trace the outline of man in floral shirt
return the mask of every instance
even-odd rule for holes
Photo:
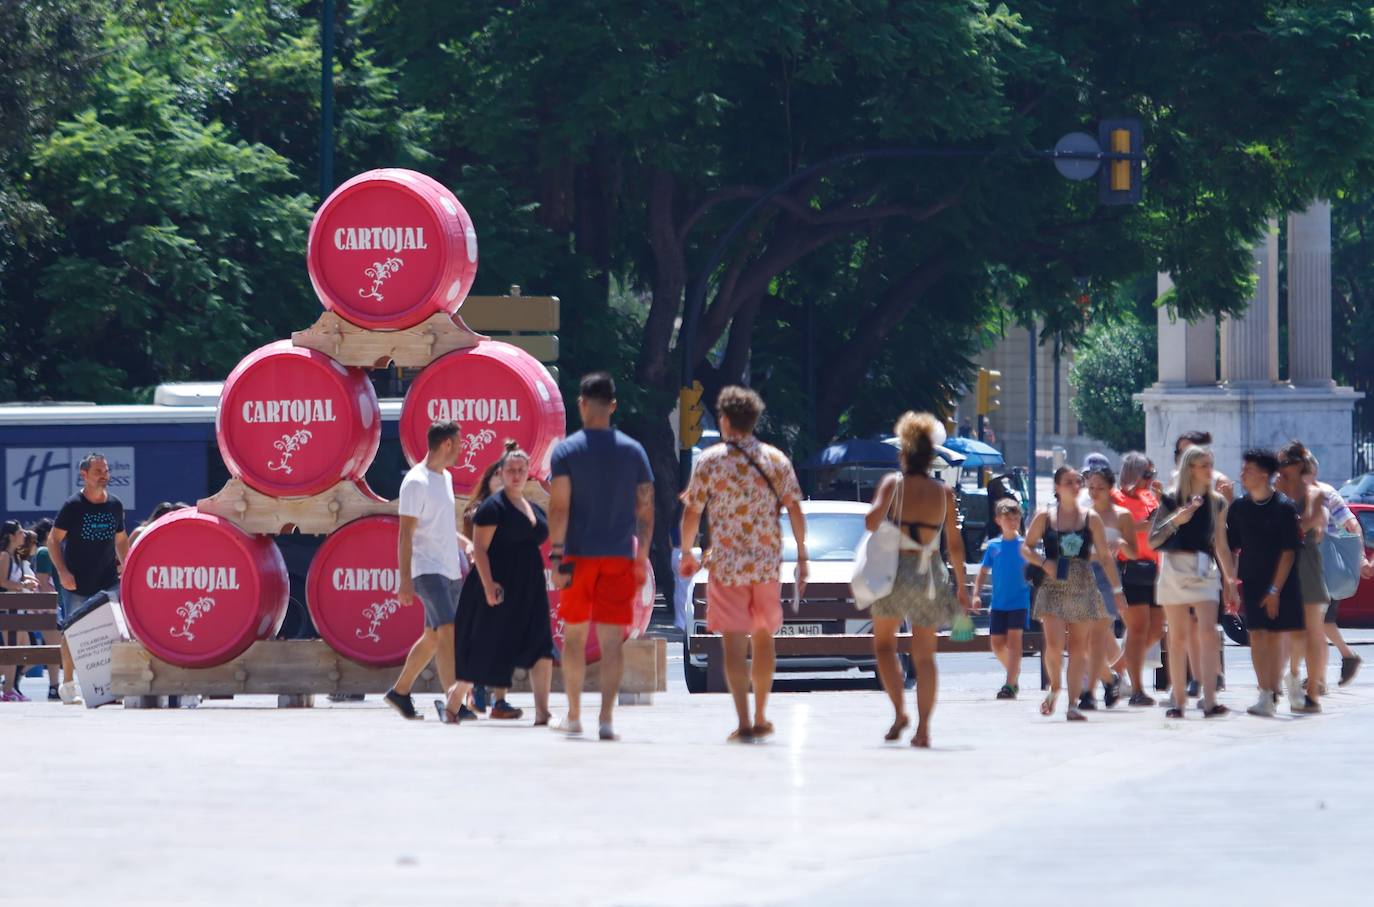
[[[724,637],[725,675],[737,710],[738,728],[729,738],[732,742],[748,742],[771,735],[774,727],[765,717],[776,661],[773,637],[783,623],[780,589],[782,546],[779,511],[786,507],[798,550],[796,583],[803,588],[807,569],[805,522],[800,503],[801,491],[791,463],[781,451],[762,443],[752,434],[765,405],[757,393],[744,387],[724,387],[716,403],[722,442],[702,453],[683,498],[684,510],[681,532],[683,552],[679,571],[687,577],[701,569],[692,551],[703,512],[709,507],[711,547],[706,557],[710,578],[707,594],[707,629]],[[751,720],[749,707],[750,667],[748,660],[751,640],[753,648],[752,681],[756,706]]]

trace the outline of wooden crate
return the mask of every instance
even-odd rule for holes
[[[321,640],[269,640],[257,642],[241,656],[225,664],[209,668],[191,669],[174,666],[153,656],[137,642],[116,643],[112,652],[112,690],[117,697],[150,697],[188,695],[219,697],[246,694],[265,694],[283,696],[308,696],[312,694],[384,694],[399,674],[400,667],[377,668],[361,665],[337,653]],[[625,667],[620,689],[621,694],[649,694],[666,691],[666,645],[663,639],[635,639],[625,643]],[[424,670],[414,688],[415,693],[440,693],[438,678],[432,665]],[[584,690],[596,691],[599,672],[594,664],[588,670]],[[529,683],[523,672],[518,670],[514,691],[529,691]],[[561,671],[555,666],[553,686],[556,692],[563,690]]]

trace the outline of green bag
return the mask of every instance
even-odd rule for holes
[[[966,642],[972,640],[976,634],[972,618],[965,612],[960,614],[953,620],[950,637],[953,642]]]

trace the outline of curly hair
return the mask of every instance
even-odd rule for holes
[[[928,412],[908,411],[899,418],[894,427],[894,434],[898,437],[903,473],[926,475],[934,458],[936,446],[944,440],[945,430],[937,417]]]

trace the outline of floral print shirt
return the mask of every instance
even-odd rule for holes
[[[688,506],[706,510],[709,518],[711,547],[705,558],[712,582],[732,586],[777,582],[782,561],[782,542],[779,515],[779,501],[758,469],[749,464],[750,458],[766,472],[782,502],[801,498],[801,490],[793,466],[782,452],[759,441],[751,435],[738,443],[738,448],[724,443],[710,447],[701,454],[683,499]]]

